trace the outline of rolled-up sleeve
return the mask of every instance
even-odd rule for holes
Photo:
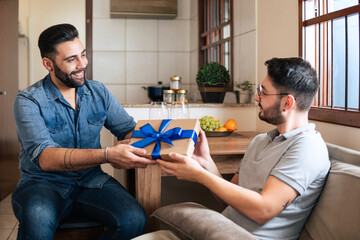
[[[15,99],[13,106],[13,111],[17,127],[17,131],[19,140],[21,145],[21,154],[26,154],[31,161],[40,169],[38,158],[42,150],[48,147],[61,147],[57,143],[53,141],[51,137],[48,129],[44,121],[38,102],[25,94],[18,94]]]

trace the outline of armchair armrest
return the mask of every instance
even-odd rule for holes
[[[199,204],[190,202],[186,202],[184,203],[174,204],[157,209],[151,216],[152,217],[158,220],[169,229],[178,235],[182,239],[199,240],[201,239],[214,240],[223,239],[221,240],[240,239],[256,239],[253,235],[218,212],[209,209]]]

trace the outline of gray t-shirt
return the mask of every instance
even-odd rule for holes
[[[223,211],[224,215],[253,234],[260,239],[297,239],[319,196],[322,190],[330,167],[330,163],[326,145],[321,136],[315,129],[315,125],[311,123],[284,134],[279,135],[277,128],[267,133],[256,136],[250,144],[247,150],[238,170],[239,176],[239,186],[261,193],[267,179],[271,175],[281,180],[296,190],[299,195],[290,205],[277,216],[262,225],[256,223],[229,206]]]

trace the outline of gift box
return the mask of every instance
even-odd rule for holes
[[[155,159],[172,160],[168,155],[170,152],[174,152],[189,156],[192,156],[200,129],[200,124],[198,119],[165,119],[163,120],[139,120],[132,135],[130,142],[132,146],[138,147],[146,149],[147,153],[145,157],[151,159],[157,160]]]

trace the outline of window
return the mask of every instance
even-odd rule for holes
[[[360,113],[359,109],[360,101],[359,95],[360,91],[360,80],[359,69],[360,65],[359,42],[359,31],[360,7],[359,0],[299,0],[299,4],[301,16],[299,21],[300,25],[300,54],[304,59],[308,60],[317,71],[320,84],[320,88],[309,114],[310,119],[356,127],[360,127]]]
[[[213,62],[217,62],[223,65],[229,70],[231,78],[229,88],[232,92],[233,85],[232,74],[232,33],[233,29],[232,16],[232,12],[233,0],[199,0],[199,30],[200,34],[199,41],[199,67],[206,63]]]

